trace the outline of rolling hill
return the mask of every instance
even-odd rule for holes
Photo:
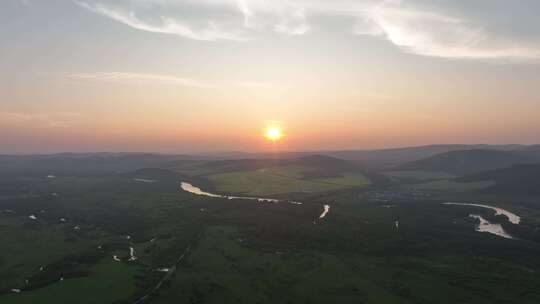
[[[250,195],[273,195],[289,193],[304,193],[321,192],[354,187],[364,187],[371,184],[373,180],[361,167],[344,160],[322,155],[310,155],[301,157],[289,159],[274,158],[270,159],[251,159],[210,161],[187,167],[177,168],[178,171],[191,177],[206,180],[211,188],[219,193]]]
[[[516,164],[536,162],[535,160],[525,155],[518,154],[513,152],[501,151],[482,149],[468,150],[453,151],[440,154],[423,159],[411,162],[398,166],[395,170],[408,170],[451,173],[457,175],[464,175],[489,170],[508,167]]]
[[[487,190],[502,193],[520,195],[536,195],[540,194],[540,164],[527,164],[525,165],[516,165],[508,168],[496,169],[465,176],[458,180],[465,182],[488,181],[486,180],[494,181],[496,184]]]
[[[37,155],[0,155],[0,177],[4,176],[11,177],[21,175],[27,176],[58,175],[91,175],[121,172],[126,172],[149,167],[169,168],[173,164],[189,162],[197,158],[197,157],[186,155],[171,155],[147,153],[61,153],[59,154]]]
[[[439,154],[452,151],[481,149],[503,151],[524,151],[534,146],[510,144],[506,145],[498,145],[476,144],[472,145],[462,144],[445,144],[443,145],[433,145],[415,146],[399,148],[355,150],[330,150],[310,152],[301,152],[257,153],[235,152],[209,154],[205,156],[222,159],[287,159],[298,158],[310,155],[324,155],[345,160],[362,165],[362,166],[377,169],[384,169],[395,166],[433,156]]]
[[[357,171],[362,170],[360,166],[344,160],[328,156],[320,155],[309,155],[296,158],[284,159],[280,158],[258,159],[223,160],[219,161],[209,161],[200,167],[204,169],[223,172],[265,169],[277,167],[292,166],[305,167],[310,169],[310,171],[315,171],[326,172],[326,174],[343,172],[348,171]]]

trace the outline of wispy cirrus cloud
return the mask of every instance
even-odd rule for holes
[[[214,21],[209,21],[204,25],[197,28],[188,25],[173,17],[160,16],[157,21],[151,22],[140,19],[135,12],[125,9],[110,7],[102,3],[90,4],[85,2],[77,1],[79,5],[91,11],[109,18],[139,30],[156,33],[177,35],[183,37],[196,40],[210,41],[223,40],[242,41],[247,39],[241,31],[233,30],[227,30]]]
[[[466,16],[454,16],[433,9],[429,10],[417,7],[404,5],[406,1],[384,1],[368,11],[364,19],[366,26],[358,29],[357,34],[383,37],[406,52],[427,56],[450,58],[489,59],[540,59],[540,43],[535,45],[528,42],[503,36],[491,30],[479,20],[475,20]]]
[[[67,127],[72,125],[81,119],[82,115],[80,113],[68,112],[0,112],[0,121],[3,124],[13,126],[26,126],[31,125],[43,127]]]
[[[93,73],[80,73],[67,75],[67,78],[72,80],[83,81],[113,82],[123,84],[133,84],[138,85],[142,84],[153,85],[173,85],[190,87],[201,88],[217,88],[219,85],[198,80],[167,75],[117,72],[97,72]]]
[[[106,82],[127,85],[157,85],[178,86],[207,89],[214,89],[230,87],[234,86],[238,87],[259,89],[272,88],[278,88],[282,86],[273,83],[249,80],[245,81],[222,83],[216,83],[199,80],[191,78],[186,78],[169,75],[157,74],[129,73],[127,72],[95,72],[91,73],[77,73],[66,75],[67,79],[75,81]]]
[[[279,0],[268,1],[264,0],[182,0],[178,1],[166,0],[127,0],[112,2],[85,0],[72,0],[79,5],[88,10],[126,25],[138,30],[156,33],[177,35],[185,38],[204,41],[217,41],[221,40],[234,41],[244,41],[255,39],[259,33],[271,31],[281,34],[290,35],[304,35],[311,29],[306,17],[306,6],[293,1]]]
[[[531,7],[540,9],[540,3],[535,0],[525,0],[520,4],[505,0],[459,2],[450,0],[432,1],[416,0],[212,0],[121,0],[113,2],[98,0],[75,0],[81,7],[141,31],[177,35],[185,38],[207,41],[247,41],[259,38],[265,33],[270,32],[280,34],[301,36],[312,32],[313,24],[322,17],[344,24],[350,23],[350,27],[343,30],[352,31],[356,35],[376,37],[387,41],[405,52],[425,56],[447,58],[533,60],[540,59],[540,22]],[[510,23],[507,16],[513,16]]]

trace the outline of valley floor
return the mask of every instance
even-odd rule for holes
[[[150,174],[89,176],[85,177],[30,178],[18,180],[16,188],[0,198],[0,296],[0,303],[290,303],[540,303],[540,245],[534,235],[540,218],[522,206],[508,204],[503,206],[523,217],[519,225],[512,224],[489,209],[472,206],[447,206],[443,198],[380,189],[352,187],[328,191],[294,193],[290,199],[303,204],[212,197],[181,191],[179,186],[183,176],[157,171]],[[478,221],[468,215],[475,213],[500,225],[517,238],[509,239],[476,231]],[[328,213],[321,217],[326,205],[330,205]],[[2,181],[0,186],[6,188],[9,183]]]

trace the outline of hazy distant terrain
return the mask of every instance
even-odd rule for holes
[[[539,164],[518,164],[525,159],[532,161],[535,148],[513,147],[500,149],[474,149],[447,151],[449,147],[423,147],[381,152],[385,163],[402,164],[390,166],[365,166],[360,158],[346,159],[312,153],[298,153],[264,158],[220,159],[216,156],[182,156],[151,154],[71,154],[0,157],[0,240],[4,247],[0,254],[0,303],[277,303],[285,297],[292,303],[480,303],[535,303],[539,302],[540,240],[540,211],[538,186]],[[485,207],[443,205],[448,201],[489,204],[507,209],[521,216],[521,223],[515,224]],[[511,239],[476,230],[480,222],[471,213],[515,238]],[[182,181],[209,192],[208,196],[190,193],[179,188]],[[364,158],[377,152],[354,152]],[[277,201],[258,201],[257,197],[272,198]],[[387,155],[397,155],[393,161]]]
[[[540,164],[531,164],[527,165],[516,165],[505,168],[491,170],[465,176],[460,180],[467,181],[492,180],[497,184],[491,189],[493,191],[507,193],[515,195],[540,194]]]
[[[458,175],[470,174],[492,169],[503,168],[518,164],[528,163],[538,161],[535,157],[530,157],[514,152],[491,150],[478,150],[462,150],[454,151],[438,154],[434,156],[403,164],[395,168],[396,169],[405,171],[410,170],[414,170],[436,172],[443,172]]]
[[[231,159],[254,159],[283,158],[295,158],[310,155],[322,154],[357,163],[370,168],[381,169],[385,169],[390,168],[407,163],[454,151],[482,150],[512,152],[518,155],[540,159],[540,147],[537,145],[487,145],[483,144],[475,145],[454,144],[452,145],[431,145],[400,148],[394,148],[374,150],[354,150],[332,151],[302,152],[260,153],[247,153],[239,152],[209,154],[205,156],[220,158]]]
[[[540,0],[197,0],[0,0],[0,304],[540,304]]]
[[[365,187],[371,184],[367,171],[358,166],[346,161],[326,156],[311,155],[289,159],[256,159],[213,161],[188,167],[178,168],[179,172],[205,179],[209,182],[208,187],[220,193],[252,195],[258,196],[273,195],[287,195],[302,193],[324,192],[334,190]]]

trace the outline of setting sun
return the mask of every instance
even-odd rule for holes
[[[283,133],[281,129],[279,127],[273,126],[274,127],[270,127],[266,130],[265,137],[269,140],[270,140],[274,142],[279,140],[283,137]]]
[[[47,0],[0,0],[0,245],[0,304],[48,303],[154,304],[196,302],[207,304],[229,302],[267,304],[324,302],[329,303],[473,303],[540,304],[540,13],[540,0]]]

